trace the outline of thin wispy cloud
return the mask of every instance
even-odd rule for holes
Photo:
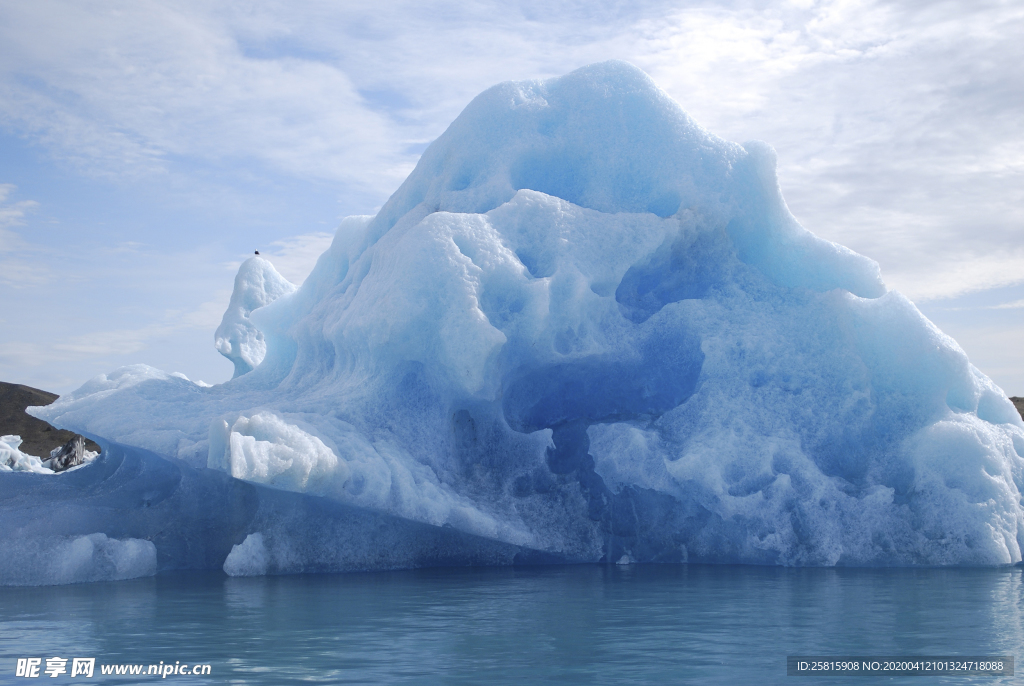
[[[0,253],[23,249],[28,245],[13,228],[24,224],[25,215],[37,207],[38,203],[31,200],[24,200],[12,203],[7,199],[17,188],[12,184],[0,184]]]
[[[25,224],[26,217],[38,207],[38,202],[31,200],[23,200],[12,202],[8,199],[16,192],[16,186],[12,184],[0,184],[0,283],[19,290],[43,284],[52,278],[53,272],[44,255],[45,251],[41,246],[34,245],[25,239],[17,229]]]
[[[165,171],[173,158],[188,157],[211,163],[255,163],[304,178],[321,178],[359,185],[399,182],[402,165],[389,160],[397,144],[382,117],[364,106],[349,78],[336,65],[282,54],[273,59],[246,54],[227,23],[212,16],[199,5],[149,2],[79,3],[42,0],[37,3],[7,4],[0,15],[0,56],[9,67],[0,83],[0,111],[9,124],[34,134],[56,153],[98,173],[125,175]]]
[[[318,259],[329,247],[334,237],[332,233],[322,232],[317,232],[285,238],[271,243],[270,250],[261,252],[261,255],[270,261],[281,275],[296,285],[300,285],[306,278],[312,270]]]
[[[1018,300],[1010,302],[1001,304],[987,307],[987,309],[1024,309],[1024,300]]]
[[[97,331],[85,334],[73,335],[62,341],[55,342],[50,346],[50,350],[67,355],[67,359],[73,359],[77,357],[123,355],[135,353],[144,349],[152,340],[172,337],[187,329],[214,330],[219,323],[224,311],[223,303],[229,293],[217,293],[220,298],[202,303],[195,309],[184,311],[180,310],[164,312],[158,321],[138,328]]]

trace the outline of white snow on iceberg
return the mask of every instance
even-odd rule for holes
[[[32,413],[56,425],[139,448],[266,486],[327,498],[343,507],[390,517],[388,527],[435,527],[462,537],[437,539],[468,559],[493,543],[546,553],[561,561],[722,562],[798,565],[1010,564],[1021,561],[1023,540],[1024,423],[999,388],[970,364],[962,350],[898,293],[885,288],[875,262],[806,232],[787,210],[775,175],[775,152],[764,143],[731,144],[701,129],[639,69],[611,61],[547,81],[500,84],[477,97],[422,157],[415,170],[375,217],[347,218],[308,279],[295,291],[258,260],[244,263],[217,344],[236,363],[236,379],[209,389],[143,366],[119,369]],[[233,551],[221,558],[230,574],[341,568],[385,566],[426,560],[368,552],[375,529],[351,531],[348,539],[315,536],[323,521],[301,509],[284,528],[259,515],[231,531]],[[485,559],[508,562],[513,548],[494,548]]]

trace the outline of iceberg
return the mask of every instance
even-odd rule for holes
[[[703,130],[643,72],[624,62],[606,62],[550,80],[499,84],[479,95],[424,153],[414,171],[375,216],[347,218],[305,282],[296,289],[258,257],[242,264],[215,346],[235,363],[234,379],[209,388],[140,364],[98,377],[32,415],[96,439],[105,447],[101,458],[55,485],[29,474],[0,474],[1,547],[43,531],[27,513],[42,506],[66,511],[76,531],[154,541],[159,569],[215,567],[235,575],[450,564],[717,562],[777,565],[1003,565],[1021,562],[1024,542],[1024,423],[1004,393],[902,295],[886,288],[876,262],[806,231],[788,210],[778,184],[775,152],[764,142],[730,143]]]
[[[5,435],[0,437],[0,472],[9,472],[16,471],[50,475],[78,469],[96,459],[100,453],[84,450],[81,437],[77,437],[68,444],[54,448],[47,459],[24,453],[20,448],[23,441],[19,435]],[[74,450],[76,446],[81,457],[68,457],[68,452]]]
[[[14,471],[31,472],[42,474],[55,474],[52,470],[47,468],[39,457],[22,452],[20,448],[23,441],[19,435],[5,435],[0,437],[0,472],[10,472]]]

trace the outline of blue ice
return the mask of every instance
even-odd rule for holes
[[[216,345],[236,364],[236,378],[208,388],[145,366],[117,369],[32,414],[103,441],[111,452],[70,480],[0,473],[6,531],[0,545],[23,545],[41,530],[22,515],[44,501],[78,523],[57,532],[66,537],[94,534],[154,542],[159,567],[221,567],[233,574],[465,563],[511,564],[517,561],[723,562],[780,565],[1002,565],[1020,562],[1024,531],[1024,424],[1001,390],[901,294],[886,288],[876,262],[804,230],[785,206],[776,175],[775,152],[765,142],[729,143],[703,130],[637,67],[608,61],[550,80],[499,84],[479,95],[426,151],[415,169],[375,217],[348,217],[302,287],[294,288],[258,257],[244,263]]]

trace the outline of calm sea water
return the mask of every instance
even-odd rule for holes
[[[39,588],[0,588],[0,683],[69,683],[68,677],[15,678],[16,657],[96,657],[97,664],[178,662],[211,664],[211,677],[103,677],[99,675],[75,683],[275,684],[320,683],[357,684],[840,684],[1021,683],[1023,677],[786,677],[786,655],[1024,655],[1024,582],[1021,569],[838,570],[697,566],[584,566],[514,569],[456,569],[235,579],[216,573],[176,573],[132,581]]]

